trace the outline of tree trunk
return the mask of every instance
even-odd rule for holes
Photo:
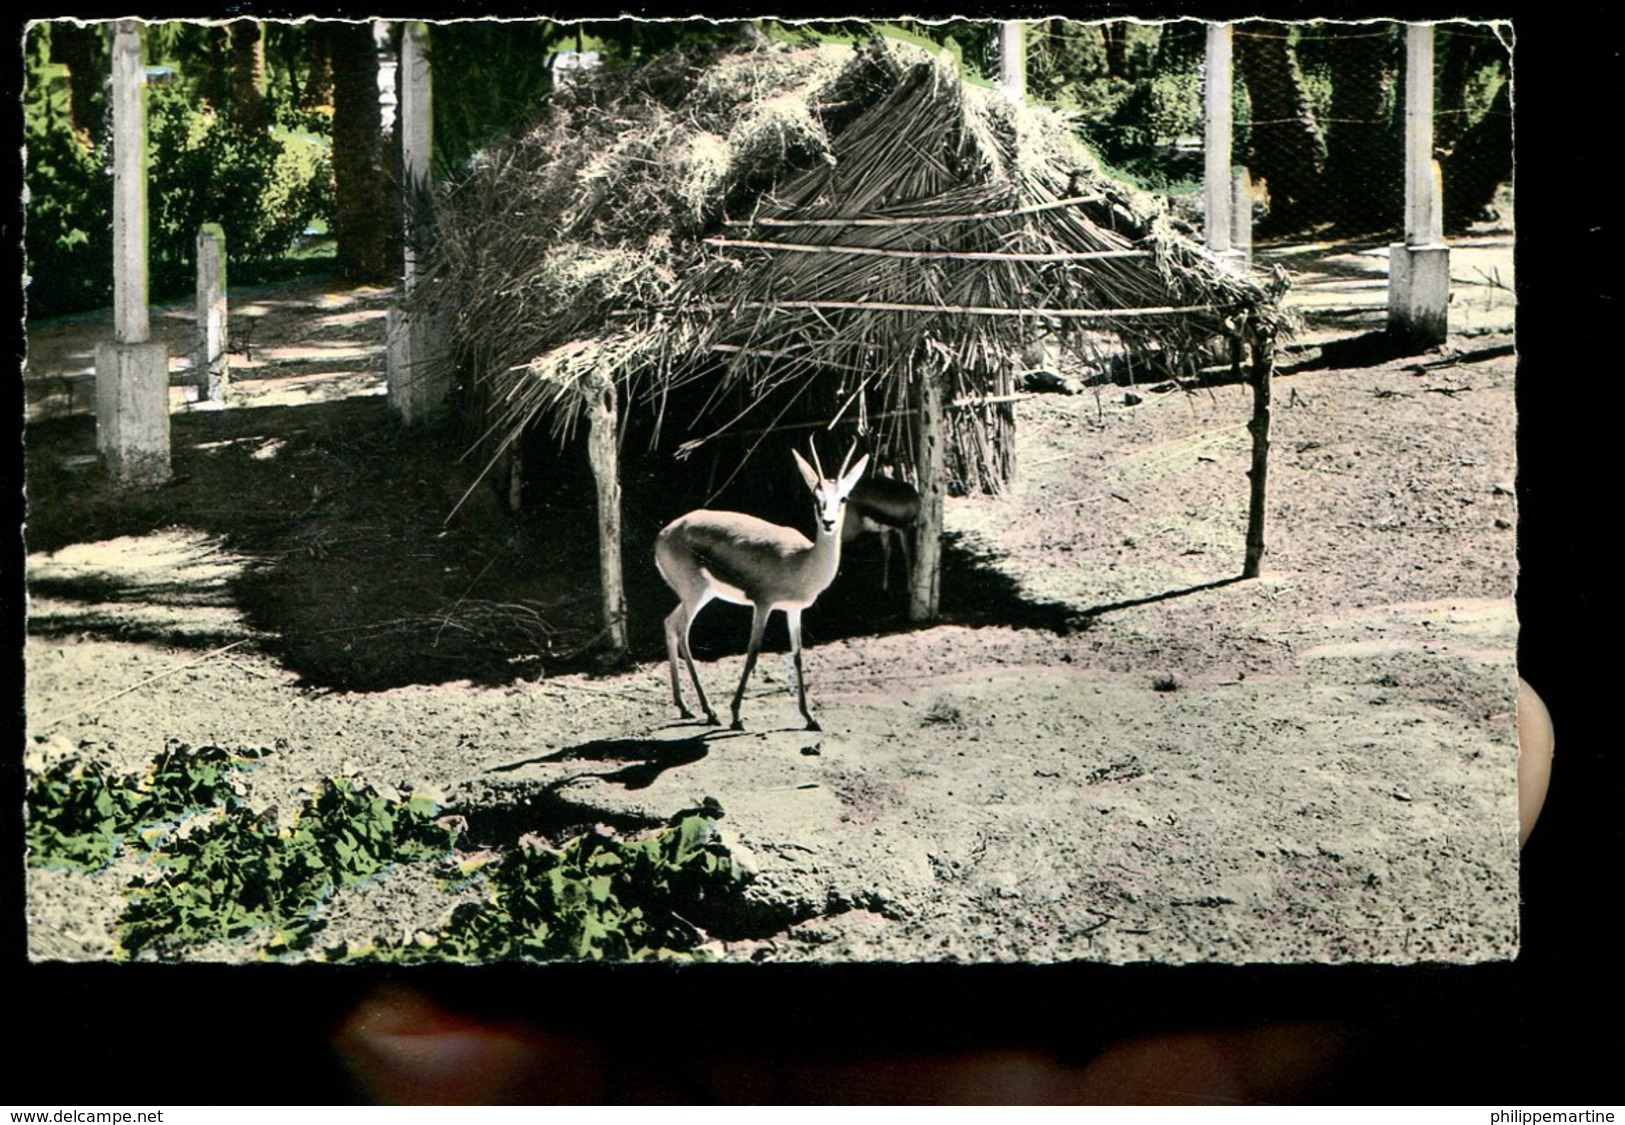
[[[1303,216],[1322,189],[1325,164],[1324,139],[1309,102],[1305,84],[1289,40],[1287,26],[1279,24],[1247,23],[1235,27],[1235,51],[1237,66],[1248,93],[1252,109],[1248,165],[1254,179],[1267,181],[1269,213],[1261,225],[1275,231],[1296,229],[1304,221]]]
[[[265,130],[267,123],[263,90],[265,66],[263,37],[259,23],[253,20],[237,20],[230,25],[231,67],[232,86],[231,111],[233,124],[240,132],[255,132]]]
[[[308,37],[309,59],[309,69],[297,99],[299,107],[305,109],[331,104],[334,86],[330,50],[330,38],[326,35],[314,29]]]
[[[1435,49],[1438,78],[1436,85],[1435,147],[1444,153],[1454,148],[1468,128],[1466,100],[1466,88],[1474,67],[1480,61],[1479,40],[1472,34],[1457,32],[1448,23],[1436,29]]]
[[[109,74],[107,45],[103,30],[96,25],[83,26],[67,22],[50,24],[50,45],[52,59],[68,69],[67,94],[69,118],[73,131],[86,147],[93,147],[102,135],[105,104],[104,88]]]
[[[1444,222],[1447,230],[1458,231],[1481,218],[1489,207],[1500,184],[1513,176],[1511,82],[1509,78],[1500,87],[1483,118],[1473,125],[1442,164],[1444,195]]]
[[[1390,24],[1366,24],[1325,32],[1333,40],[1327,55],[1332,81],[1326,162],[1327,207],[1320,217],[1361,229],[1396,229],[1403,209],[1404,149],[1396,118],[1398,75],[1398,26]]]
[[[1106,68],[1108,77],[1122,78],[1126,77],[1128,24],[1122,21],[1108,21],[1099,25],[1104,44]]]
[[[203,72],[199,81],[199,91],[203,100],[223,114],[230,114],[234,111],[232,86],[233,78],[231,32],[227,26],[207,26],[199,29],[205,37]]]
[[[378,63],[371,26],[367,23],[334,23],[325,25],[334,81],[334,106],[332,148],[335,194],[334,231],[337,243],[337,265],[341,275],[351,282],[391,284],[399,271],[390,251],[394,210],[390,180],[385,169],[378,84]]]

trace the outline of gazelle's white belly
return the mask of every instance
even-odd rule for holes
[[[742,589],[721,579],[711,569],[701,566],[700,572],[717,598],[729,603],[743,605],[749,605],[753,604],[751,600]]]
[[[700,573],[707,581],[716,598],[728,603],[745,606],[754,606],[754,600],[741,588],[717,576],[709,567],[700,566]],[[775,599],[769,607],[770,610],[798,611],[805,609],[816,601],[817,594],[810,598],[796,599]]]

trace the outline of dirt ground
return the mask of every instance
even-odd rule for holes
[[[824,731],[800,730],[779,626],[745,700],[743,734],[676,720],[658,630],[672,600],[647,561],[657,514],[628,521],[626,550],[635,665],[608,669],[594,659],[597,597],[589,499],[569,470],[511,515],[466,459],[462,437],[399,431],[382,397],[382,315],[389,293],[305,286],[233,296],[235,400],[223,411],[192,405],[176,362],[173,484],[143,494],[111,491],[96,470],[88,353],[107,330],[97,318],[30,328],[27,706],[30,768],[81,755],[138,770],[171,740],[273,750],[246,778],[251,803],[290,810],[331,775],[432,795],[470,821],[471,846],[506,846],[528,831],[557,838],[599,823],[634,832],[715,796],[734,853],[754,871],[752,921],[710,943],[719,958],[760,960],[1465,961],[1507,958],[1517,950],[1514,415],[1510,237],[1502,231],[1461,244],[1449,346],[1421,356],[1391,356],[1366,332],[1381,324],[1380,247],[1280,247],[1310,325],[1280,358],[1270,472],[1269,547],[1262,579],[1240,582],[1250,401],[1243,386],[1114,388],[1026,398],[1018,407],[1020,480],[1009,496],[950,501],[942,624],[905,630],[872,541],[853,545],[835,585],[806,616],[808,690]],[[38,959],[109,958],[124,887],[145,861],[126,855],[101,873],[29,869],[30,952]],[[436,926],[460,899],[415,869],[399,868],[328,899],[323,943],[404,937]],[[748,614],[711,608],[694,638],[709,693],[725,700],[740,671]],[[155,317],[155,331],[183,356],[189,315],[176,309]],[[212,960],[256,957],[247,944],[199,951]]]

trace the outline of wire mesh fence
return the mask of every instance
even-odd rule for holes
[[[1332,22],[1241,21],[1233,25],[1232,159],[1252,176],[1261,237],[1292,235],[1318,228],[1392,234],[1402,225],[1405,173],[1405,25],[1394,21]],[[1079,129],[1109,168],[1150,188],[1178,195],[1199,189],[1203,162],[1202,90],[1205,79],[1205,24],[1194,19],[1152,24],[1127,21],[1092,23],[1052,20],[1034,22],[1028,34],[1029,91],[1035,99],[1076,113]],[[1486,216],[1512,172],[1509,32],[1503,24],[1459,21],[1437,24],[1434,31],[1433,154],[1442,171],[1445,230],[1458,231]]]

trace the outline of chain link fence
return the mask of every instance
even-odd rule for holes
[[[1257,230],[1261,238],[1329,228],[1345,233],[1398,231],[1403,217],[1405,25],[1395,21],[1317,22],[1242,21],[1233,25],[1233,160],[1249,169],[1260,203]],[[1074,113],[1082,134],[1113,173],[1178,198],[1200,191],[1206,24],[1193,19],[1162,23],[1047,21],[1033,22],[1028,31],[1028,83],[1032,98]],[[1435,27],[1434,143],[1443,178],[1446,230],[1458,231],[1489,216],[1501,186],[1511,180],[1510,30],[1503,24],[1444,22]]]

